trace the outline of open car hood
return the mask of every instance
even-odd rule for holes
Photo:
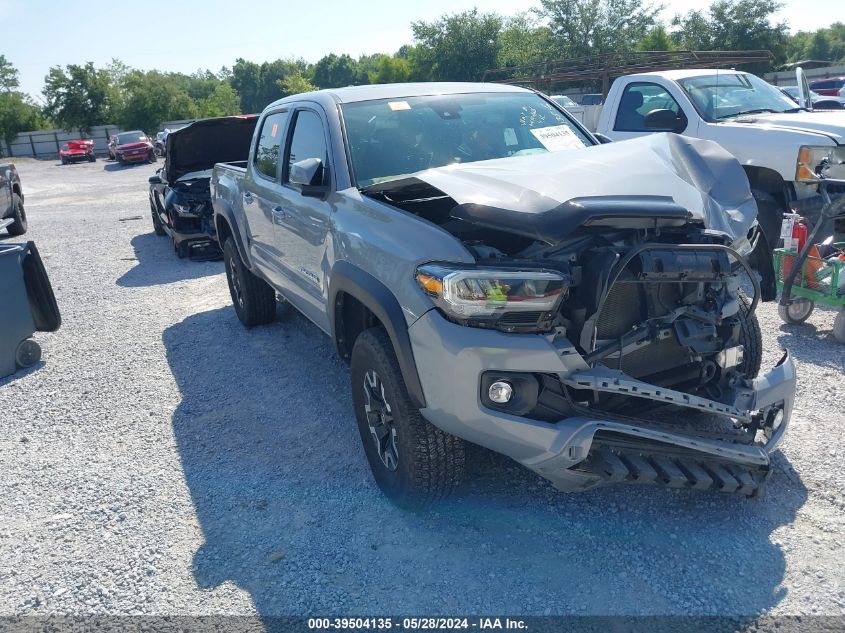
[[[591,147],[447,166],[419,172],[411,176],[366,187],[363,192],[402,196],[416,189],[422,193],[426,186],[435,188],[455,201],[452,217],[485,226],[521,234],[548,243],[558,242],[589,218],[647,216],[700,220],[708,228],[728,233],[733,240],[743,238],[753,224],[757,211],[744,170],[736,159],[716,143],[672,134],[654,134],[630,140]]]
[[[166,143],[165,174],[166,180],[171,183],[175,182],[181,177],[192,172],[201,172],[213,168],[215,163],[245,160],[248,155],[253,133],[258,119],[258,115],[240,115],[201,120],[168,134]]]

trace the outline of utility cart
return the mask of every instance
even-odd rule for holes
[[[833,335],[838,342],[845,343],[845,194],[840,194],[832,201],[828,191],[829,186],[843,187],[845,180],[822,179],[820,187],[823,204],[820,216],[800,251],[790,248],[774,249],[774,261],[777,281],[781,296],[778,308],[780,318],[787,324],[801,324],[809,318],[817,304],[840,308],[833,325]],[[834,241],[822,247],[821,252],[815,242],[817,237],[825,234],[825,228],[832,220]]]

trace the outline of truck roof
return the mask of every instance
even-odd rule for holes
[[[659,71],[644,73],[639,73],[625,76],[628,78],[635,77],[663,77],[674,81],[691,77],[719,74],[727,75],[730,74],[747,74],[740,71],[729,69],[699,68],[688,68],[675,70]]]
[[[485,93],[532,92],[525,88],[506,84],[459,82],[420,82],[412,83],[378,84],[326,89],[289,96],[272,103],[268,107],[292,101],[309,100],[321,101],[328,98],[336,103],[348,103],[384,99],[395,99],[407,97],[475,93]]]

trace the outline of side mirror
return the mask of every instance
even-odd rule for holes
[[[309,197],[321,197],[327,193],[328,189],[324,184],[324,176],[325,170],[321,159],[315,158],[308,158],[290,164],[288,181],[292,184],[298,186],[302,195]]]
[[[686,125],[686,121],[672,110],[666,109],[656,109],[645,115],[645,127],[652,131],[659,131],[679,133],[685,129]]]
[[[149,177],[148,181],[150,185],[155,185],[162,184],[162,180],[160,175],[156,173],[156,175]]]

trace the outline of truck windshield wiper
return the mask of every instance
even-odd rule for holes
[[[769,113],[781,113],[784,111],[779,111],[769,108],[760,108],[756,109],[747,110],[718,117],[716,118],[719,120],[741,116],[750,114]]]

